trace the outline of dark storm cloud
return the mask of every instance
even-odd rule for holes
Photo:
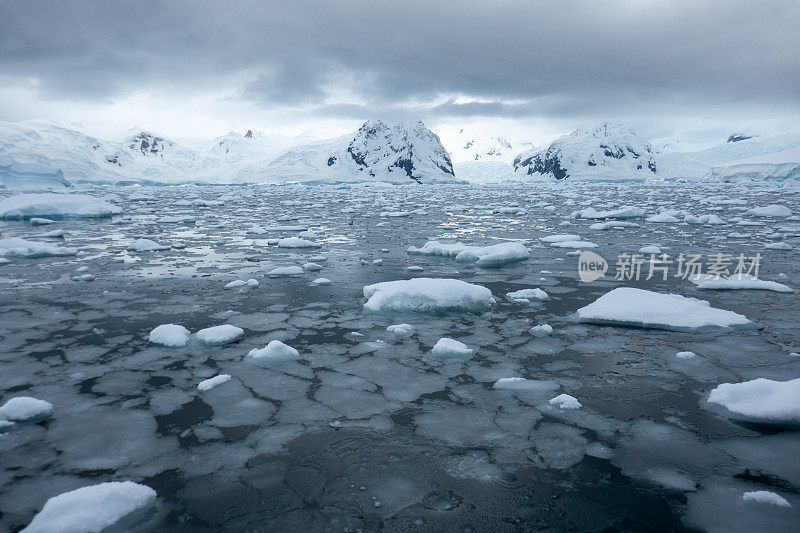
[[[579,115],[603,109],[637,108],[644,113],[656,102],[659,106],[750,105],[797,109],[800,90],[800,40],[797,36],[800,2],[630,0],[605,2],[493,0],[481,1],[356,1],[206,2],[0,1],[0,72],[4,78],[35,79],[42,94],[51,98],[82,100],[113,99],[141,89],[181,95],[228,89],[239,98],[271,106],[315,106],[320,115],[359,117],[381,111],[438,116],[484,116]],[[440,101],[454,94],[469,95],[480,102]]]

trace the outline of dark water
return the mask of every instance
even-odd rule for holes
[[[157,508],[139,521],[141,530],[354,531],[555,531],[786,530],[800,524],[797,431],[736,422],[705,406],[704,396],[718,384],[764,377],[783,381],[800,377],[800,348],[797,295],[760,291],[702,291],[686,280],[629,282],[625,285],[701,298],[751,318],[754,326],[727,332],[682,332],[577,324],[569,316],[618,284],[611,279],[586,285],[577,281],[577,258],[537,240],[542,236],[569,232],[600,245],[595,250],[612,263],[618,254],[656,243],[667,253],[763,253],[762,277],[797,287],[797,252],[764,249],[765,242],[800,244],[800,223],[791,219],[761,219],[745,214],[748,206],[781,203],[800,213],[797,197],[769,187],[654,185],[599,185],[567,187],[305,188],[179,188],[113,191],[126,215],[104,220],[67,220],[40,229],[23,222],[2,222],[2,235],[32,238],[56,227],[66,231],[65,244],[83,250],[77,257],[14,258],[0,268],[0,403],[25,394],[52,402],[55,412],[47,421],[17,424],[0,432],[0,529],[21,530],[51,496],[90,484],[127,479],[153,487],[159,495]],[[371,283],[422,276],[456,278],[488,287],[499,302],[490,312],[434,315],[364,313],[362,287]],[[530,260],[488,271],[447,258],[406,254],[406,248],[433,238],[491,245],[502,239],[529,239]],[[569,213],[587,206],[637,205],[652,214],[665,207],[718,215],[727,223],[719,226],[647,223],[622,230],[589,230],[590,221],[573,220]],[[192,338],[184,349],[149,344],[148,331],[163,323],[182,324],[191,331],[228,322],[246,330],[243,339],[227,345],[205,345]],[[581,410],[558,410],[541,397],[492,388],[497,379],[514,376],[550,381],[583,404]],[[321,248],[287,250],[267,242],[296,232],[247,233],[251,226],[306,225]],[[263,368],[244,356],[276,338],[298,349],[302,359]],[[472,358],[441,361],[427,353],[440,337],[455,338],[476,350]],[[321,254],[324,269],[292,278],[270,278],[265,274],[277,266],[300,265]],[[742,492],[772,489],[794,505],[790,509],[741,502]],[[504,293],[534,286],[547,290],[551,300],[524,305],[505,300]],[[127,252],[128,243],[142,236],[174,247],[156,252]],[[233,380],[205,393],[197,391],[198,382],[224,372]],[[177,200],[218,198],[229,193],[224,206],[179,205]],[[416,333],[401,339],[386,331],[388,324],[412,323]],[[223,290],[229,280],[257,278],[258,288]],[[550,337],[534,337],[527,330],[545,322],[555,329]],[[191,223],[158,223],[160,216],[188,214]],[[493,214],[493,207],[524,206],[526,214]],[[73,281],[78,266],[88,266],[94,281]],[[676,359],[676,351],[695,351],[693,360]],[[333,283],[314,287],[309,281],[322,276]],[[730,197],[745,199],[746,205],[719,203]],[[425,267],[422,273],[405,270],[410,264]],[[410,211],[401,218],[380,213]]]

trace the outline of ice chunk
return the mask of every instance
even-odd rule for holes
[[[439,339],[430,352],[433,355],[440,357],[454,357],[471,356],[474,351],[465,344],[453,339],[444,337]]]
[[[774,492],[761,490],[762,491],[756,491],[746,492],[742,494],[742,498],[744,501],[748,501],[760,503],[765,503],[782,507],[791,507],[791,504],[784,498]]]
[[[221,374],[209,379],[202,381],[198,384],[197,389],[202,392],[207,391],[230,380],[232,375],[226,374]]]
[[[777,204],[771,204],[763,207],[756,207],[748,210],[748,213],[756,216],[767,217],[787,217],[792,215],[792,211],[785,206]]]
[[[257,361],[266,363],[273,362],[291,361],[299,358],[301,354],[294,348],[289,346],[278,340],[271,340],[265,348],[261,349],[253,349],[248,353],[248,357],[252,358]]]
[[[647,222],[662,223],[675,223],[679,222],[679,219],[672,215],[667,212],[663,212],[656,215],[651,216],[646,219]]]
[[[478,312],[489,309],[495,303],[490,290],[484,287],[453,279],[415,278],[413,279],[384,282],[365,286],[363,292],[368,301],[363,306],[370,311],[402,311],[435,312],[453,310],[458,310]]]
[[[781,283],[759,279],[749,274],[742,273],[730,276],[726,278],[707,274],[702,274],[691,277],[691,281],[701,289],[745,289],[766,290],[785,293],[792,293],[793,289]]]
[[[580,241],[580,236],[571,234],[557,234],[543,237],[539,237],[541,241],[549,243],[559,242],[576,241]]]
[[[587,306],[579,309],[576,314],[579,320],[592,323],[629,325],[665,329],[694,330],[706,327],[727,327],[751,323],[745,316],[730,311],[714,308],[705,301],[673,294],[663,294],[636,288],[620,287],[609,292]]]
[[[625,206],[614,210],[598,211],[591,207],[578,211],[572,213],[572,218],[581,219],[597,219],[618,218],[616,219],[629,218],[644,217],[645,213],[643,209],[637,207]]]
[[[50,219],[44,218],[34,217],[29,220],[29,222],[32,226],[47,225],[56,223],[56,221]]]
[[[288,266],[284,267],[279,267],[272,270],[267,273],[267,275],[272,277],[287,276],[293,276],[302,275],[304,272],[302,268],[298,266]]]
[[[530,392],[538,394],[551,394],[557,391],[560,387],[558,383],[554,381],[533,380],[520,377],[508,377],[497,380],[493,385],[493,389],[516,391],[521,391]]]
[[[409,247],[407,252],[411,254],[431,255],[438,256],[454,257],[471,247],[460,242],[456,243],[444,243],[437,241],[428,241],[421,247]]]
[[[783,382],[761,378],[741,383],[724,383],[718,386],[710,392],[708,402],[720,405],[724,407],[738,418],[753,422],[785,424],[795,424],[800,423],[800,378]]]
[[[564,248],[583,249],[590,248],[594,248],[598,247],[598,245],[589,241],[560,241],[558,242],[551,243],[551,246],[555,247]]]
[[[153,251],[164,250],[169,248],[169,246],[160,244],[150,239],[141,238],[135,241],[134,241],[128,246],[128,250],[135,251]]]
[[[561,394],[549,400],[548,404],[554,405],[562,409],[578,409],[582,407],[582,404],[575,398],[567,394]]]
[[[507,242],[489,246],[468,246],[461,243],[447,244],[436,241],[428,241],[421,248],[410,247],[407,253],[455,257],[457,261],[476,263],[478,267],[489,268],[497,268],[529,259],[529,252],[522,242]]]
[[[531,299],[543,301],[549,300],[549,295],[543,290],[539,288],[535,288],[531,289],[523,289],[506,293],[506,297],[511,300],[531,300]]]
[[[152,507],[156,500],[157,494],[152,488],[129,481],[122,482],[108,482],[84,487],[64,493],[49,499],[24,532],[29,533],[50,533],[99,532],[116,525],[122,530],[136,525],[137,517],[141,518],[142,513]]]
[[[40,419],[49,416],[53,410],[53,405],[46,401],[26,396],[22,396],[9,399],[0,409],[0,420],[17,421],[24,421],[32,419]]]
[[[312,284],[319,286],[321,286],[330,285],[332,281],[326,278],[318,278],[314,280],[313,279]]]
[[[407,337],[413,334],[415,330],[414,326],[407,324],[395,324],[387,327],[386,330],[390,332],[399,337]]]
[[[201,341],[208,344],[225,344],[236,340],[240,338],[244,335],[244,329],[228,324],[201,329],[196,334],[197,338]]]
[[[58,217],[62,218],[71,217],[106,217],[121,213],[122,209],[103,200],[85,194],[61,194],[49,193],[47,194],[21,194],[0,200],[0,219],[25,219],[35,217]]]
[[[303,269],[310,272],[314,272],[319,271],[323,269],[323,266],[317,263],[309,262],[308,262],[303,265]]]
[[[788,251],[794,249],[791,245],[785,242],[775,242],[773,243],[768,243],[763,246],[767,249],[780,250]]]
[[[507,242],[490,246],[480,247],[469,247],[461,252],[456,257],[456,261],[475,263],[477,266],[487,268],[496,268],[529,259],[529,253],[524,245],[520,242]]]
[[[186,345],[190,335],[190,331],[181,325],[171,324],[163,324],[153,329],[149,335],[149,341],[153,343],[159,344],[171,347],[181,347]]]
[[[661,250],[658,246],[652,245],[647,245],[649,246],[640,247],[639,252],[643,254],[661,254]]]
[[[676,353],[676,357],[680,359],[690,359],[696,357],[696,353],[689,351],[682,351]]]
[[[551,335],[553,331],[553,327],[548,324],[537,325],[532,327],[529,331],[532,335],[538,337],[545,337]]]
[[[254,279],[249,279],[247,280],[235,280],[230,282],[223,287],[226,289],[230,289],[244,287],[254,287],[259,285],[258,281]]]
[[[303,239],[299,237],[289,237],[278,240],[278,246],[284,248],[316,248],[322,246],[310,240]]]
[[[17,256],[34,258],[38,257],[75,255],[78,251],[74,248],[63,247],[52,244],[37,242],[19,238],[0,238],[0,257],[12,257]]]

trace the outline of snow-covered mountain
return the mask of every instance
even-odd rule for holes
[[[18,123],[0,123],[0,186],[39,186],[49,181],[54,185],[70,182],[118,183],[123,182],[156,183],[210,182],[219,183],[252,183],[268,181],[382,181],[399,182],[455,181],[449,155],[436,136],[420,122],[388,124],[380,121],[368,121],[354,134],[309,144],[308,136],[290,137],[260,133],[249,130],[244,135],[233,132],[210,141],[177,141],[135,127],[116,140],[101,140],[59,125],[38,122]]]
[[[449,154],[442,145],[438,136],[425,127],[422,122],[404,122],[388,123],[378,120],[366,122],[353,134],[292,148],[269,164],[264,178],[271,181],[279,177],[307,181],[376,181],[398,183],[457,182]]]
[[[514,172],[519,176],[531,176],[545,178],[580,180],[589,179],[632,179],[653,177],[657,171],[656,161],[651,146],[621,124],[605,123],[593,129],[578,129],[555,140],[546,149],[534,149],[521,153],[513,160]]]

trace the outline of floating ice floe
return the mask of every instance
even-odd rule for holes
[[[70,218],[85,217],[89,218],[106,217],[121,213],[122,209],[103,200],[85,194],[62,194],[49,193],[45,194],[21,194],[0,200],[0,219],[25,219],[35,217],[43,217]]]
[[[771,204],[766,206],[753,208],[747,211],[751,215],[763,217],[787,217],[792,215],[792,211],[785,206],[777,204]]]
[[[108,482],[79,488],[48,499],[43,508],[23,531],[27,533],[60,533],[97,532],[104,531],[113,526],[123,531],[137,525],[156,501],[157,494],[152,488],[129,481],[122,482]]]
[[[680,359],[690,359],[696,357],[696,353],[689,351],[680,351],[675,354],[676,357]]]
[[[785,242],[776,242],[772,243],[765,244],[764,248],[768,249],[777,250],[782,250],[787,251],[793,249],[793,246]]]
[[[577,399],[570,395],[566,394],[561,394],[549,400],[548,404],[556,406],[561,409],[578,409],[582,407],[582,405]]]
[[[12,257],[16,256],[33,258],[53,256],[68,256],[77,254],[77,249],[73,248],[59,246],[48,243],[43,243],[20,238],[0,238],[0,257]]]
[[[474,352],[474,350],[469,348],[467,345],[456,340],[444,337],[438,340],[431,350],[431,354],[438,357],[456,357],[471,356]]]
[[[598,245],[589,241],[560,241],[551,243],[552,247],[566,248],[581,249],[594,248],[598,247]]]
[[[529,252],[522,242],[508,242],[487,246],[472,246],[461,243],[442,243],[438,241],[428,241],[421,247],[409,247],[407,251],[411,254],[416,254],[453,257],[458,261],[473,263],[480,267],[489,268],[496,268],[529,259]]]
[[[271,277],[292,276],[296,276],[301,275],[305,272],[301,267],[297,266],[287,266],[285,267],[278,267],[268,272],[267,275]]]
[[[708,402],[721,405],[740,419],[752,422],[776,424],[800,424],[800,378],[783,382],[759,378],[751,381],[739,383],[724,383],[718,386],[710,392]]]
[[[499,379],[493,384],[493,389],[516,391],[522,391],[536,394],[549,395],[555,393],[561,387],[558,383],[554,381],[528,379],[520,377],[508,377]]]
[[[53,405],[46,401],[31,397],[24,396],[9,399],[5,404],[0,407],[0,420],[5,420],[15,422],[24,421],[34,419],[40,419],[49,416],[53,410]]]
[[[254,279],[249,279],[247,280],[235,280],[230,282],[224,286],[224,289],[230,289],[244,287],[254,287],[259,285],[258,281]]]
[[[196,221],[195,217],[187,215],[175,215],[173,216],[165,216],[157,219],[157,223],[161,224],[176,223],[187,223]]]
[[[169,248],[169,246],[160,244],[150,239],[140,238],[130,244],[127,249],[131,251],[153,251],[164,250]]]
[[[363,306],[370,311],[411,311],[422,312],[463,311],[481,312],[491,308],[495,303],[490,290],[481,286],[454,279],[414,278],[415,279],[384,282],[365,286],[363,292],[368,301]]]
[[[49,219],[45,218],[34,217],[29,220],[29,223],[33,226],[47,225],[56,223],[56,221],[54,220]]]
[[[531,334],[537,337],[545,337],[551,335],[553,332],[553,328],[548,324],[540,324],[542,325],[533,326],[529,331]]]
[[[617,288],[602,296],[594,302],[580,309],[576,313],[578,319],[583,322],[616,325],[625,325],[664,329],[693,330],[709,327],[726,327],[749,324],[750,320],[744,316],[731,311],[711,307],[707,301],[670,294],[665,294],[629,287]]]
[[[222,374],[202,381],[197,385],[197,389],[202,392],[207,391],[230,380],[232,375],[226,374]]]
[[[663,212],[656,215],[651,216],[646,219],[647,222],[656,223],[678,223],[679,219],[668,212]]]
[[[592,224],[588,227],[592,230],[597,230],[620,229],[632,227],[639,227],[639,224],[631,222],[625,221],[617,221],[614,220],[606,222],[600,222]]]
[[[716,215],[712,214],[707,214],[699,216],[687,215],[684,218],[684,222],[691,224],[698,224],[717,225],[726,224],[721,218]]]
[[[277,244],[279,247],[286,248],[317,248],[321,246],[321,245],[315,242],[305,239],[298,237],[287,237],[279,240]]]
[[[317,278],[311,282],[314,285],[321,286],[330,285],[332,281],[327,278],[324,278],[320,277],[322,278]]]
[[[538,238],[543,242],[551,243],[560,242],[579,241],[581,240],[579,235],[567,234],[558,234]]]
[[[259,362],[265,362],[263,363],[289,361],[297,359],[301,356],[296,349],[278,340],[271,340],[265,348],[251,350],[247,356]]]
[[[171,347],[181,347],[185,346],[190,336],[190,331],[181,325],[171,324],[162,324],[153,329],[149,335],[149,342]]]
[[[396,336],[401,337],[407,337],[413,334],[415,330],[414,326],[407,324],[395,324],[387,327],[386,330],[392,333]]]
[[[431,255],[436,256],[455,257],[462,252],[470,248],[471,247],[460,242],[454,243],[443,243],[439,241],[428,241],[421,247],[410,246],[406,251],[410,254]]]
[[[235,341],[244,335],[244,329],[228,324],[201,329],[196,334],[197,338],[201,341],[208,344],[224,344]]]
[[[510,300],[515,301],[520,301],[524,302],[532,300],[546,301],[549,300],[549,295],[543,290],[539,288],[534,288],[530,289],[523,289],[506,293],[506,297]]]
[[[310,262],[306,262],[302,267],[305,271],[314,272],[322,270],[324,268],[321,264]]]
[[[741,289],[764,290],[785,293],[792,293],[793,289],[783,284],[772,281],[762,280],[751,275],[742,273],[730,276],[731,277],[720,277],[708,274],[700,274],[692,277],[691,281],[701,289],[729,289],[734,290]]]
[[[761,490],[759,491],[752,491],[743,493],[741,498],[745,501],[775,505],[781,507],[791,507],[791,504],[786,499],[774,492]]]
[[[653,245],[649,245],[640,248],[638,253],[647,254],[661,254],[661,250],[660,247]]]
[[[572,218],[581,219],[600,219],[615,218],[619,219],[644,217],[645,213],[643,209],[631,206],[625,206],[614,210],[598,211],[591,207],[571,213]]]
[[[530,257],[527,248],[520,242],[508,242],[484,247],[472,247],[459,253],[456,257],[456,261],[475,263],[478,267],[489,268],[497,268],[522,261],[526,260]]]

